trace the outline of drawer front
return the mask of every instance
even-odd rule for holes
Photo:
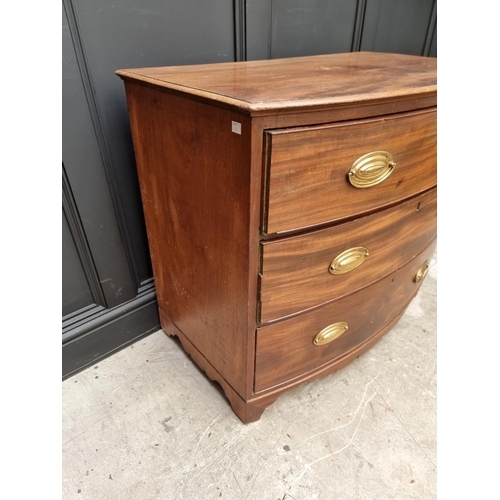
[[[292,381],[318,370],[343,356],[389,324],[403,312],[425,278],[425,263],[431,259],[435,248],[435,239],[427,248],[403,267],[370,286],[340,300],[293,318],[257,329],[256,359],[254,388],[257,393]]]
[[[435,188],[428,192],[384,211],[333,227],[304,235],[271,242],[262,243],[262,260],[260,300],[260,324],[295,314],[355,291],[370,284],[400,267],[416,255],[436,237],[437,226],[436,211],[437,192]]]
[[[430,110],[389,116],[377,119],[348,122],[332,125],[270,131],[266,132],[266,144],[264,200],[262,231],[268,234],[283,232],[338,220],[388,205],[433,187],[437,184],[436,165],[436,110]]]

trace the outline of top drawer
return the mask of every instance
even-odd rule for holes
[[[266,146],[265,169],[265,189],[262,231],[268,234],[279,233],[339,220],[343,218],[370,211],[393,203],[435,186],[437,182],[436,161],[436,108],[428,110],[388,116],[374,119],[348,122],[321,126],[274,130],[265,132]]]

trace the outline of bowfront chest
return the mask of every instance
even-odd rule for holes
[[[124,80],[162,328],[167,334],[178,336],[184,348],[209,377],[221,385],[235,413],[246,423],[259,419],[263,410],[288,388],[338,370],[360,355],[394,326],[420,288],[436,245],[436,59],[414,56],[360,52],[276,60],[120,70],[116,73]]]

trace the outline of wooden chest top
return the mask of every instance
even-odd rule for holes
[[[358,52],[258,61],[118,70],[116,74],[125,79],[134,80],[177,91],[238,108],[253,115],[291,108],[317,108],[385,99],[392,99],[404,96],[434,96],[437,90],[436,59],[405,55],[368,52]]]

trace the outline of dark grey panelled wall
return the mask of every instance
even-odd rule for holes
[[[222,62],[235,60],[233,0],[212,0],[206,3],[195,0],[170,1],[160,0],[63,0],[63,7],[63,310],[63,377],[70,375],[159,327],[159,322],[128,119],[123,83],[114,73],[119,68],[177,64]]]
[[[247,0],[246,5],[246,51],[247,59],[251,60],[355,51],[367,51],[392,52],[436,57],[436,0],[334,0]]]
[[[436,57],[436,0],[255,0],[116,0],[63,0],[62,46],[63,82],[63,148],[62,152],[63,216],[62,226],[63,248],[63,304],[63,377],[69,376],[160,327],[131,139],[123,83],[114,73],[119,68],[250,60],[364,50],[413,54]]]

